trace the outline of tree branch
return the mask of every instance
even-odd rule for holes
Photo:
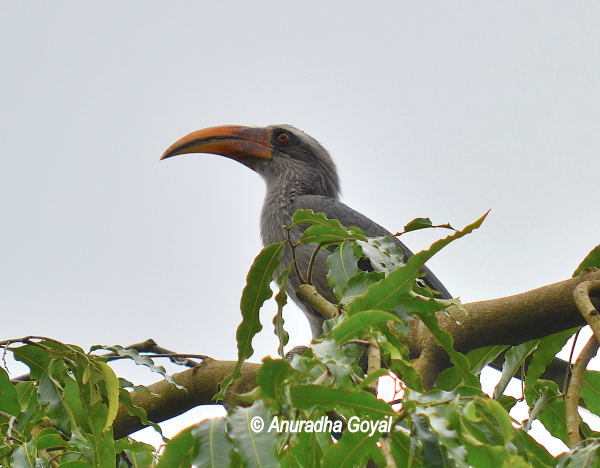
[[[600,269],[594,269],[574,278],[510,297],[473,303],[465,305],[466,312],[451,308],[449,318],[444,312],[438,313],[439,326],[452,335],[457,350],[465,352],[488,345],[505,344],[515,345],[580,325],[586,324],[573,301],[573,293],[577,285],[585,281],[600,280]],[[212,399],[217,392],[220,381],[232,372],[235,362],[208,359],[197,367],[175,375],[175,380],[187,390],[180,390],[165,381],[158,382],[150,386],[151,391],[159,396],[154,396],[146,392],[133,392],[132,397],[135,404],[147,410],[149,420],[160,422],[173,417],[199,405],[215,404]],[[411,331],[408,337],[408,345],[412,355],[417,359],[416,368],[426,377],[424,381],[433,383],[441,371],[449,365],[449,361],[423,323],[415,319],[411,324]],[[242,377],[231,386],[226,395],[225,405],[230,406],[242,402],[235,395],[250,391],[255,385],[256,372],[261,365],[246,363],[242,370]],[[115,434],[120,437],[143,428],[138,418],[128,415],[122,407],[114,423]],[[591,290],[591,300],[597,310],[600,303],[600,293]],[[426,366],[428,362],[434,362],[435,366]]]
[[[596,335],[592,335],[577,359],[573,369],[567,393],[565,397],[565,409],[567,432],[569,449],[573,449],[581,440],[579,430],[580,420],[578,410],[579,397],[583,384],[583,380],[587,366],[598,350],[599,343],[595,336]]]
[[[232,372],[235,366],[236,361],[219,361],[209,358],[196,367],[174,375],[174,380],[185,389],[180,389],[164,380],[160,381],[148,386],[150,391],[132,392],[132,400],[135,405],[144,408],[150,421],[159,422],[172,418],[200,405],[214,405],[213,397],[218,393],[220,382]],[[236,395],[250,392],[256,385],[256,374],[261,364],[245,363],[242,368],[242,377],[233,383],[228,389],[223,403],[227,406],[234,406],[243,403]],[[115,437],[119,438],[132,433],[145,427],[136,416],[130,416],[122,405],[113,424]]]
[[[303,284],[296,290],[297,297],[303,302],[312,306],[320,312],[325,319],[330,319],[336,316],[339,312],[337,307],[326,299],[317,291],[316,287],[310,284]]]
[[[574,300],[582,316],[589,324],[597,340],[600,341],[600,316],[597,309],[592,303],[590,295],[595,292],[600,294],[600,280],[594,281],[585,281],[579,284],[575,289],[573,295]]]
[[[593,269],[577,277],[516,295],[502,298],[465,304],[465,312],[453,306],[445,313],[438,313],[438,320],[440,327],[451,335],[456,349],[464,353],[485,346],[503,344],[515,345],[577,326],[586,324],[574,303],[573,292],[576,286],[585,281],[600,280],[600,269]],[[409,335],[409,348],[413,357],[418,357],[423,350],[435,343],[435,339],[420,320],[412,320]],[[591,297],[593,303],[600,304],[600,292]]]

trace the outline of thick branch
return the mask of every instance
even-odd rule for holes
[[[580,282],[600,279],[600,270],[596,269],[577,277],[516,295],[492,300],[471,303],[465,305],[466,312],[455,308],[448,309],[449,315],[439,312],[438,317],[440,327],[452,335],[456,349],[462,352],[466,352],[485,346],[503,344],[516,345],[530,340],[539,338],[586,323],[579,312],[573,300],[573,291]],[[413,356],[418,357],[421,351],[436,342],[422,322],[415,320],[411,324],[411,331],[409,335],[409,347]],[[600,293],[591,299],[596,304],[600,304]]]
[[[212,400],[219,390],[219,383],[232,372],[235,366],[235,361],[219,361],[209,358],[200,365],[196,367],[174,375],[175,381],[186,389],[180,389],[164,380],[148,386],[152,393],[146,392],[132,392],[132,399],[134,404],[145,409],[150,421],[159,422],[172,418],[199,405],[206,405],[219,404]],[[249,392],[256,386],[256,374],[261,364],[245,363],[242,369],[242,377],[232,384],[226,393],[226,397],[223,403],[227,406],[233,406],[242,403],[235,395]],[[125,408],[121,406],[113,425],[115,437],[119,438],[132,433],[144,427],[137,417],[127,414]]]
[[[578,284],[584,281],[600,280],[600,270],[596,269],[577,277],[514,296],[481,302],[466,304],[466,313],[453,309],[449,318],[443,312],[438,315],[440,326],[452,335],[456,348],[463,352],[490,345],[503,344],[515,345],[580,325],[586,324],[573,301],[573,291]],[[188,390],[179,390],[164,380],[150,386],[152,392],[160,395],[156,398],[147,393],[133,392],[134,403],[146,409],[150,420],[158,422],[171,418],[196,406],[215,403],[211,400],[217,392],[219,382],[233,371],[234,362],[207,359],[200,366],[175,375],[176,381]],[[433,337],[420,320],[413,320],[408,339],[409,348],[416,359],[424,353],[424,358],[420,360],[423,364],[434,357],[437,364],[433,369],[419,369],[431,383],[449,362],[437,346]],[[256,373],[261,365],[245,363],[242,372],[242,378],[233,384],[227,393],[226,405],[239,404],[234,395],[247,392],[254,388]],[[143,427],[137,418],[128,415],[121,409],[114,424],[116,436],[121,436],[135,432]],[[600,296],[596,295],[591,297],[595,307],[599,308]],[[419,360],[415,365],[419,368]]]

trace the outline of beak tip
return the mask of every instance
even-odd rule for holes
[[[175,155],[170,152],[172,151],[167,150],[160,156],[159,160],[161,161],[165,159],[170,158],[172,156],[174,156]]]

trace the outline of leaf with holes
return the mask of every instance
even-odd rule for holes
[[[405,255],[396,242],[395,236],[385,236],[381,237],[368,238],[366,242],[362,241],[356,241],[361,248],[364,256],[369,258],[372,268],[376,271],[387,274],[400,267],[405,265]]]
[[[342,296],[342,292],[346,287],[351,278],[361,271],[358,266],[358,261],[361,257],[361,249],[356,244],[349,242],[342,242],[327,259],[328,272],[327,279],[339,301]]]
[[[473,223],[467,226],[462,230],[455,233],[433,243],[428,250],[421,251],[409,258],[405,266],[397,269],[384,278],[374,284],[363,294],[355,299],[349,307],[348,312],[353,313],[363,310],[372,309],[389,310],[393,308],[403,299],[412,299],[411,295],[413,284],[416,278],[420,276],[420,269],[424,266],[425,262],[447,245],[453,241],[462,237],[470,233],[481,226],[487,215],[487,213]]]

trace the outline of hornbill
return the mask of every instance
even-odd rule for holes
[[[292,216],[298,209],[311,209],[315,212],[323,212],[327,217],[337,219],[345,226],[355,226],[361,228],[368,237],[388,236],[392,234],[370,219],[339,201],[339,181],[335,165],[327,150],[312,137],[290,125],[272,125],[267,127],[219,126],[196,131],[178,140],[166,150],[161,159],[192,153],[207,153],[225,156],[238,161],[264,177],[267,188],[261,216],[261,236],[264,245],[284,241],[288,234],[281,226],[290,224]],[[319,336],[322,332],[323,317],[318,311],[298,300],[296,292],[301,280],[294,271],[289,278],[286,290],[288,294],[304,312],[310,324],[313,337]],[[313,265],[312,282],[320,293],[331,302],[336,303],[336,299],[326,277],[327,272],[326,259],[329,253],[325,248],[320,250]],[[422,271],[427,285],[440,293],[439,298],[449,299],[453,297],[430,270],[424,267]],[[304,244],[295,249],[296,261],[300,272],[306,272],[314,247]],[[281,259],[282,265],[289,265],[292,259],[292,249],[286,246]],[[401,242],[393,237],[398,246],[408,258],[413,253]],[[302,232],[292,231],[292,240],[297,240]],[[369,269],[370,263],[360,262],[364,269]]]

